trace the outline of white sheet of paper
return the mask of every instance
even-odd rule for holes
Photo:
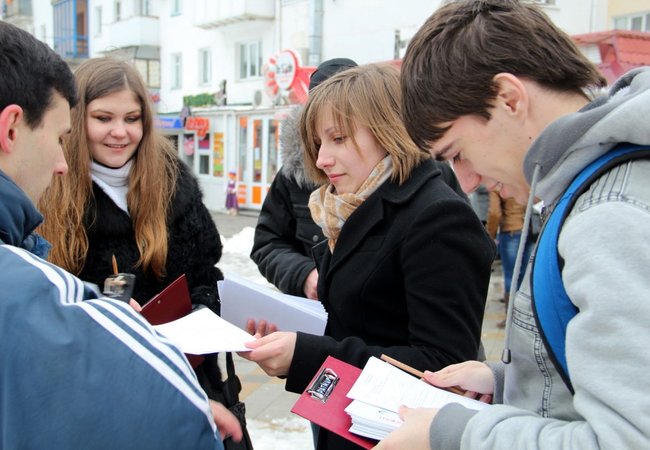
[[[454,393],[437,388],[375,357],[371,357],[366,364],[361,374],[346,396],[397,413],[399,406],[404,405],[409,407],[440,408],[449,403],[456,402],[468,408],[479,410],[489,406],[485,403],[458,395]]]
[[[201,308],[177,320],[164,324],[154,326],[155,329],[177,345],[184,353],[197,355],[228,351],[250,351],[243,343],[255,340],[253,336],[227,322],[207,308]]]
[[[221,303],[221,317],[242,330],[246,330],[246,322],[250,319],[257,321],[264,320],[277,326],[279,331],[300,331],[323,336],[327,322],[327,313],[320,302],[301,297],[291,296],[271,288],[260,285],[233,274],[226,273],[224,279],[219,287]]]

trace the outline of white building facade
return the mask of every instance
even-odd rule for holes
[[[438,0],[79,0],[33,0],[33,33],[56,49],[63,49],[72,28],[75,46],[65,54],[73,65],[86,57],[113,55],[133,61],[148,82],[160,119],[160,130],[176,142],[180,157],[191,166],[199,178],[208,209],[223,210],[228,172],[235,171],[238,177],[241,208],[259,209],[269,185],[282,163],[279,148],[280,123],[292,104],[304,101],[309,74],[321,61],[336,57],[351,58],[360,64],[398,59],[403,55],[409,39],[442,1]],[[557,25],[571,35],[607,29],[607,0],[548,0],[538,1]],[[64,16],[71,16],[66,28],[62,26]]]

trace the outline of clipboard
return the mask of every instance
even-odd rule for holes
[[[185,316],[191,312],[192,306],[189,293],[189,289],[185,275],[182,274],[162,291],[150,299],[142,308],[141,313],[151,325],[158,325],[170,322]],[[203,355],[195,355],[185,354],[192,367],[195,368],[204,361]]]
[[[343,410],[353,401],[346,396],[361,373],[361,369],[344,362],[329,355],[306,389],[300,396],[291,409],[292,412],[368,450],[376,445],[377,441],[354,434],[349,431],[352,424],[350,415]]]

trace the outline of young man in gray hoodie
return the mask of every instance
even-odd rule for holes
[[[404,425],[378,445],[377,449],[504,449],[508,448],[549,449],[650,449],[650,378],[646,372],[650,364],[650,326],[650,276],[650,160],[643,158],[624,162],[601,174],[577,200],[562,225],[555,251],[561,262],[561,281],[577,313],[568,323],[564,344],[568,374],[563,380],[542,337],[531,295],[531,268],[537,256],[527,266],[524,281],[511,302],[503,363],[465,362],[425,376],[428,382],[440,386],[458,385],[475,393],[493,396],[492,406],[476,413],[454,403],[437,410],[403,408]],[[638,68],[618,80],[605,94],[595,96],[605,83],[592,64],[578,50],[567,35],[557,29],[537,6],[514,0],[475,0],[450,2],[435,12],[412,39],[402,65],[404,119],[413,141],[442,160],[450,160],[464,185],[483,185],[527,204],[529,211],[534,198],[542,200],[550,212],[573,178],[586,166],[621,143],[650,146],[650,68]]]

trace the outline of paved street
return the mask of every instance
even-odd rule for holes
[[[313,448],[310,429],[308,422],[290,412],[290,408],[297,399],[297,395],[284,391],[284,380],[267,376],[257,365],[236,356],[236,368],[243,385],[241,397],[246,403],[248,426],[256,450],[277,450],[289,448],[300,450]],[[224,251],[221,261],[218,265],[225,273],[233,272],[259,283],[266,283],[249,256],[257,216],[256,212],[242,211],[236,216],[230,216],[220,212],[212,212],[224,245]],[[500,358],[504,333],[495,325],[505,317],[503,304],[498,300],[503,290],[503,278],[498,263],[493,273],[488,296],[482,336],[488,360],[496,360]]]

